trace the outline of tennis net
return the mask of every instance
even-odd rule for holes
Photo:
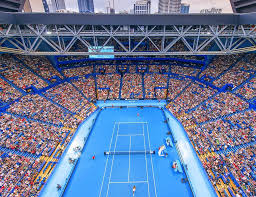
[[[129,155],[144,154],[155,154],[155,151],[106,151],[105,150],[104,155]]]

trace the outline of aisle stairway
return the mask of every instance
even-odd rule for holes
[[[41,156],[39,155],[26,152],[24,152],[17,150],[12,149],[0,146],[0,151],[7,153],[15,154],[17,155],[26,157],[31,158],[38,158]]]

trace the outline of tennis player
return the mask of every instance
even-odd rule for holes
[[[175,169],[177,168],[177,162],[174,161],[172,165],[172,168]]]
[[[133,189],[133,197],[135,195],[136,187],[134,184]]]
[[[158,155],[161,157],[162,156],[163,157],[167,157],[168,155],[169,154],[165,151],[166,149],[165,145],[163,145],[159,147],[158,151]]]
[[[171,141],[170,137],[167,137],[166,140],[166,145],[171,147]]]

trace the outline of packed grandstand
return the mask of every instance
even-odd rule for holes
[[[110,60],[90,60],[74,57],[55,57],[55,63],[47,58],[40,56],[28,56],[1,54],[0,59],[0,103],[1,107],[0,124],[0,196],[37,196],[44,185],[71,139],[79,124],[97,109],[96,100],[147,99],[167,100],[169,104],[165,107],[182,123],[197,154],[201,161],[218,196],[245,196],[256,196],[256,134],[256,77],[256,56],[252,54],[247,54],[224,56],[191,56],[165,59],[133,58]]]

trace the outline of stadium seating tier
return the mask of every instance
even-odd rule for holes
[[[97,109],[93,102],[97,100],[130,99],[162,99],[170,101],[166,107],[181,122],[213,185],[219,195],[234,194],[252,196],[256,196],[256,159],[255,155],[256,127],[256,107],[254,101],[256,97],[255,74],[256,56],[251,54],[214,57],[208,65],[204,66],[193,63],[183,66],[179,63],[170,63],[152,60],[144,61],[139,65],[134,61],[123,62],[119,65],[114,61],[103,64],[99,63],[91,64],[76,57],[58,57],[58,61],[65,61],[80,60],[82,62],[63,66],[54,67],[46,57],[39,57],[0,54],[0,107],[1,111],[0,118],[0,175],[0,196],[37,196],[64,150],[67,146],[80,123]],[[230,84],[231,89],[222,88]],[[26,91],[32,86],[36,90]],[[76,49],[81,51],[81,46]],[[143,47],[136,50],[143,50]]]

